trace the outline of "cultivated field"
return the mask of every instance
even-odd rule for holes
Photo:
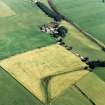
[[[69,88],[64,91],[66,92],[61,93],[63,94],[51,101],[53,102],[50,104],[55,105],[92,105],[79,91],[74,87],[70,88]]]
[[[89,98],[97,105],[105,105],[105,68],[96,68],[93,73],[87,70],[83,70],[88,66],[79,59],[74,53],[89,57],[89,60],[98,60],[96,59],[105,60],[105,54],[99,46],[85,36],[72,25],[67,22],[63,20],[60,22],[60,25],[64,26],[68,29],[68,33],[64,39],[63,39],[67,46],[73,47],[72,52],[65,49],[66,48],[54,43],[55,43],[55,39],[48,34],[40,31],[39,26],[46,24],[53,20],[43,13],[37,6],[32,4],[32,0],[0,0],[0,105],[93,105]],[[104,43],[105,43],[105,33],[104,29],[105,25],[105,12],[104,14],[105,4],[100,0],[76,0],[78,1],[70,0],[53,0],[54,5],[56,6],[59,11],[81,27],[85,31],[89,32],[96,38]],[[40,2],[42,2],[46,5],[51,9],[48,3],[48,0],[44,0]]]
[[[0,105],[42,105],[41,102],[30,93],[22,86],[14,79],[4,70],[1,68],[0,69]]]
[[[17,54],[20,53],[26,52],[26,51],[41,47],[46,46],[50,44],[55,43],[54,39],[50,37],[50,36],[46,34],[41,32],[39,28],[39,26],[47,23],[51,21],[51,19],[46,16],[48,15],[46,15],[36,6],[33,7],[31,1],[32,0],[0,0],[0,59],[3,59]]]
[[[82,69],[87,65],[80,61],[80,59],[70,52],[65,49],[65,48],[55,44],[48,47],[43,48],[36,50],[31,51],[21,54],[18,55],[1,61],[0,65],[15,78],[22,84],[30,91],[42,101],[45,101],[45,95],[43,91],[43,87],[41,86],[41,82],[40,80],[45,77],[52,75],[54,76],[55,74],[64,73],[69,71],[73,71]],[[63,57],[63,61],[62,59]]]
[[[100,79],[99,77],[92,73],[90,73],[82,79],[77,83],[77,85],[84,93],[85,91],[85,93],[89,98],[93,100],[93,102],[97,105],[105,105],[105,96],[104,98],[105,94],[105,82]]]
[[[96,44],[85,36],[72,25],[65,21],[63,21],[62,20],[61,25],[63,25],[68,29],[68,33],[64,39],[64,43],[65,41],[66,45],[71,46],[73,47],[73,51],[80,54],[80,55],[89,57],[90,60],[94,60],[101,59],[102,60],[103,59],[104,61],[105,57],[105,54],[97,44]]]
[[[103,42],[104,44],[105,42],[105,28],[104,30],[105,24],[105,11],[104,13],[105,7],[105,3],[102,3],[102,0],[77,0],[79,1],[71,0],[53,0],[54,5],[55,5],[60,12],[71,20],[72,20],[81,27],[81,28],[90,33],[96,38]]]
[[[88,71],[86,70],[82,70],[80,71],[72,72],[63,74],[53,77],[52,78],[49,82],[48,86],[49,88],[49,94],[51,99],[53,99],[57,97],[61,94],[68,88],[72,87],[73,84],[88,73]]]

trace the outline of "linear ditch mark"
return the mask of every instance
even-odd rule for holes
[[[89,100],[92,105],[96,105],[94,101],[85,94],[75,83],[74,86],[85,98]]]
[[[44,88],[45,92],[46,101],[46,105],[50,105],[51,103],[51,101],[55,98],[51,99],[51,93],[48,91],[50,91],[49,88],[49,83],[52,78],[63,75],[63,74],[74,73],[77,71],[84,71],[81,69],[79,70],[71,71],[62,73],[49,76],[42,79],[41,78],[41,82]]]
[[[52,75],[49,77],[51,78],[59,76],[70,73],[73,73],[79,71],[84,71],[83,68],[79,68],[81,69],[76,70],[78,69],[74,70],[65,72]]]
[[[94,37],[88,32],[87,32],[82,29],[75,23],[70,19],[68,19],[68,17],[61,14],[53,3],[53,0],[48,0],[48,3],[49,5],[52,9],[54,11],[59,15],[63,18],[62,19],[71,24],[77,29],[78,29],[78,31],[82,33],[84,35],[89,39],[95,43],[101,48],[104,53],[105,51],[105,44]]]
[[[49,83],[51,79],[50,75],[49,77],[47,77],[41,80],[41,82],[44,88],[46,101],[46,105],[50,105],[51,102],[49,90],[48,87],[49,89],[48,85],[49,87]]]

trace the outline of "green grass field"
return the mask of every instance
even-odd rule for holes
[[[53,0],[53,2],[57,8],[60,12],[61,13],[67,17],[72,20],[77,24],[83,29],[89,33],[90,33],[96,38],[103,42],[105,45],[105,28],[104,30],[105,24],[105,11],[104,13],[105,7],[105,3],[102,3],[102,0],[59,0],[61,1],[57,0]]]
[[[105,82],[103,81],[97,76],[93,73],[89,73],[89,74],[79,81],[77,82],[77,86],[91,99],[95,102],[96,105],[105,105]]]
[[[92,105],[79,91],[74,87],[70,88],[69,88],[64,91],[61,96],[60,96],[52,101],[51,105]]]
[[[100,77],[104,82],[105,80],[105,68],[96,68],[94,71],[94,73]]]
[[[26,52],[26,51],[41,47],[48,45],[55,42],[53,38],[46,34],[41,32],[39,28],[40,25],[45,24],[51,21],[51,19],[46,16],[48,15],[46,15],[36,6],[33,7],[31,2],[30,1],[32,0],[0,0],[0,20],[0,59],[3,59],[9,57],[18,53]],[[5,11],[3,15],[2,11],[3,10]],[[13,13],[15,14],[11,14],[11,10]],[[5,8],[7,5],[7,9]],[[4,16],[2,18],[2,15]],[[1,6],[2,5],[4,6]]]
[[[73,47],[73,51],[83,56],[85,56],[89,57],[90,60],[94,60],[101,59],[102,60],[103,59],[104,61],[105,57],[105,54],[97,44],[96,44],[85,36],[80,32],[72,25],[64,21],[63,22],[62,20],[61,25],[63,25],[68,29],[68,33],[64,39],[64,43],[65,41],[66,45],[71,46]]]
[[[86,45],[86,44],[85,42],[84,44],[85,40],[84,41],[80,41],[80,40],[74,38],[74,36],[67,36],[65,40],[65,41],[68,46],[72,46],[73,47],[73,51],[74,51],[79,54],[86,57],[89,57],[90,60],[98,60],[96,59],[104,60],[105,58],[105,53],[100,49],[91,48],[90,46]],[[90,43],[86,43],[88,44]]]
[[[4,2],[0,1],[0,17],[6,17],[14,15],[16,15],[14,11],[12,11],[12,10],[9,6],[8,8],[8,4],[7,6]]]
[[[42,105],[38,99],[33,96],[22,86],[14,79],[6,72],[1,67],[0,70],[0,105]]]

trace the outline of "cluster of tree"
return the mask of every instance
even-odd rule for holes
[[[98,60],[96,61],[89,61],[88,60],[87,65],[89,65],[90,68],[93,69],[97,67],[105,67],[105,61],[102,61]]]
[[[60,26],[57,30],[58,31],[58,35],[62,36],[60,37],[65,37],[68,32],[68,31],[64,26]]]
[[[61,26],[56,29],[57,33],[55,33],[52,35],[56,38],[60,37],[59,36],[63,38],[65,37],[68,32],[69,31],[65,28],[67,27]]]
[[[47,7],[47,6],[40,2],[36,2],[36,5],[47,15],[52,18],[56,21],[61,21],[62,17],[60,16],[56,13]]]
[[[102,49],[105,53],[105,47],[104,47]]]
[[[81,55],[80,59],[81,57],[81,61],[86,62],[90,59],[87,57],[82,57]]]
[[[102,0],[103,4],[105,1],[105,0]]]

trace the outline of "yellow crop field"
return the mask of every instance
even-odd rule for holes
[[[82,70],[80,71],[76,71],[71,73],[63,74],[53,77],[50,81],[48,86],[49,88],[49,95],[51,99],[52,99],[60,95],[60,93],[61,95],[63,91],[71,86],[77,81],[87,74],[89,72],[86,70]]]
[[[43,48],[31,51],[21,54],[17,55],[7,59],[1,61],[0,64],[4,69],[8,72],[16,79],[25,87],[37,97],[42,101],[45,102],[45,94],[41,85],[41,79],[48,76],[65,72],[81,69],[85,67],[87,65],[82,62],[81,62],[79,58],[72,53],[68,51],[63,47],[56,44]]]
[[[15,12],[7,5],[2,1],[0,0],[0,17],[5,17],[13,15],[15,15]]]

